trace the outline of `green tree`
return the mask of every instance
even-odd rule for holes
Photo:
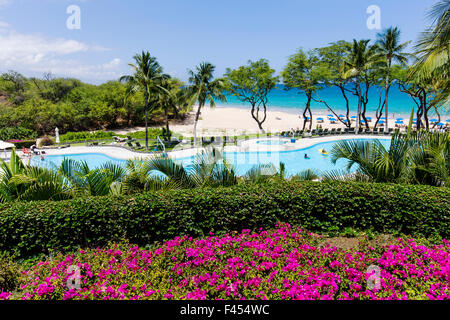
[[[235,70],[227,69],[225,76],[226,90],[243,102],[248,102],[251,106],[251,113],[252,117],[257,123],[260,131],[265,132],[262,126],[267,117],[267,112],[268,95],[278,82],[279,78],[274,76],[275,70],[270,68],[268,60],[261,59],[255,62],[249,61],[247,66],[242,66]],[[261,107],[263,112],[262,118],[260,118],[260,111]]]
[[[321,89],[321,85],[320,80],[323,79],[323,70],[319,64],[319,60],[315,52],[311,51],[307,53],[300,49],[297,53],[289,57],[288,63],[281,74],[283,82],[288,89],[293,88],[297,88],[307,96],[307,100],[303,115],[304,121],[303,126],[303,130],[305,129],[307,121],[307,114],[309,114],[310,123],[309,128],[311,131],[312,127],[312,119],[311,102],[313,99],[313,94]]]
[[[351,48],[351,43],[342,40],[330,44],[329,46],[316,49],[318,53],[321,65],[324,71],[322,74],[323,78],[321,79],[326,86],[334,86],[339,89],[345,101],[346,109],[346,117],[347,121],[345,123],[339,116],[335,116],[348,127],[351,126],[349,97],[346,95],[352,91],[348,89],[349,79],[344,77],[344,75],[341,69],[348,54]],[[330,106],[329,110],[336,114]]]
[[[427,15],[433,24],[423,32],[416,46],[417,54],[419,58],[415,65],[412,74],[422,80],[426,78],[433,80],[433,84],[438,92],[438,93],[432,104],[448,104],[450,93],[450,38],[450,1],[446,0],[441,0],[432,7]]]
[[[134,71],[133,75],[122,76],[120,79],[121,82],[126,82],[129,86],[128,92],[142,91],[144,95],[145,109],[145,120],[146,142],[146,150],[148,150],[148,113],[154,109],[156,105],[152,105],[152,109],[150,111],[149,101],[150,101],[149,97],[156,91],[162,90],[160,83],[167,78],[167,75],[163,74],[163,70],[157,61],[156,57],[151,56],[149,52],[143,52],[140,54],[136,54],[133,58],[136,62],[128,64]]]
[[[224,81],[220,79],[213,79],[213,75],[215,68],[215,66],[207,62],[202,62],[200,65],[196,67],[195,71],[189,69],[189,82],[190,84],[189,89],[192,100],[198,102],[198,106],[195,118],[194,127],[194,147],[197,147],[197,127],[202,108],[203,108],[208,101],[211,108],[215,108],[215,100],[226,101],[224,93],[225,88]]]
[[[385,125],[385,131],[389,130],[388,115],[388,98],[389,92],[391,85],[391,70],[393,62],[397,62],[406,66],[409,54],[402,52],[411,41],[400,43],[400,30],[396,27],[390,27],[383,32],[377,35],[377,42],[379,54],[379,57],[383,59],[385,64],[384,73],[385,71],[385,98],[384,102],[386,118]]]
[[[361,125],[361,117],[363,104],[364,94],[361,87],[361,84],[363,80],[379,61],[377,54],[378,47],[375,45],[369,45],[370,40],[354,40],[349,54],[342,68],[342,71],[345,79],[353,79],[355,86],[355,92],[358,97],[357,117],[356,126],[357,132]]]

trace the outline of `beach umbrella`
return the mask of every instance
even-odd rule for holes
[[[445,124],[441,122],[440,122],[435,125],[439,126],[444,126]]]
[[[328,117],[334,117],[334,115],[332,114],[328,114]]]
[[[450,119],[448,119],[445,121],[449,123],[450,121]]]
[[[337,119],[333,118],[328,119],[331,121],[337,121]]]
[[[320,117],[316,119],[319,120],[319,121],[324,119],[321,117]]]
[[[413,121],[417,121],[417,118],[414,118]]]
[[[386,117],[382,117],[379,119],[383,120],[386,120]]]
[[[344,119],[343,122],[346,123],[349,121],[346,119]]]
[[[385,122],[382,120],[381,119],[378,123],[380,126],[380,124],[384,124]]]
[[[397,118],[396,121],[403,121],[405,119],[401,118]]]
[[[354,116],[351,116],[352,119],[356,119],[358,117]]]
[[[430,122],[438,122],[438,120],[436,119],[431,119]]]
[[[339,115],[339,118],[344,118],[346,116],[344,115]]]
[[[404,124],[403,121],[396,121],[395,124]]]

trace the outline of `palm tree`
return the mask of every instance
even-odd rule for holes
[[[407,135],[395,134],[392,138],[390,149],[386,149],[379,140],[366,141],[360,140],[349,140],[337,142],[333,147],[331,152],[333,164],[339,159],[348,159],[347,170],[351,169],[354,164],[358,165],[357,171],[353,178],[361,181],[407,183],[426,184],[437,186],[446,186],[449,184],[450,170],[450,133],[438,133],[421,131],[419,132],[409,132]]]
[[[149,52],[143,52],[134,56],[135,63],[130,63],[129,65],[134,71],[134,75],[128,75],[120,77],[120,81],[128,83],[128,94],[134,92],[141,91],[144,93],[145,107],[145,120],[146,142],[146,150],[148,150],[148,113],[153,110],[155,106],[153,105],[151,110],[149,110],[149,106],[150,96],[154,93],[162,89],[160,85],[161,81],[168,78],[168,75],[163,74],[162,68],[157,61],[156,57],[151,56]]]
[[[105,196],[113,193],[114,184],[123,180],[126,174],[125,170],[121,165],[114,163],[107,163],[96,169],[90,169],[86,161],[82,161],[80,162],[65,158],[59,167],[56,171],[60,176],[66,178],[70,184],[74,196]]]
[[[60,175],[54,170],[24,165],[24,164],[13,148],[9,164],[0,159],[0,203],[8,202],[18,200],[30,201],[37,200],[63,200],[72,198],[73,196],[70,184]]]
[[[360,40],[358,41],[354,39],[352,47],[347,58],[344,63],[342,70],[344,79],[355,78],[356,91],[358,98],[358,106],[357,115],[358,117],[356,125],[357,133],[360,126],[361,120],[362,95],[361,86],[361,80],[374,66],[379,60],[376,54],[378,46],[376,45],[369,45],[370,40]]]
[[[167,180],[172,182],[182,188],[190,188],[210,186],[212,187],[219,186],[231,186],[237,184],[237,177],[234,168],[226,162],[221,153],[216,148],[208,148],[196,156],[194,163],[186,167],[167,157],[157,156],[147,161],[150,170],[156,171],[165,176]]]
[[[191,101],[191,97],[189,95],[189,90],[182,87],[183,83],[178,79],[170,77],[161,82],[161,87],[163,89],[159,91],[157,98],[158,102],[157,103],[164,111],[166,128],[165,130],[167,134],[166,138],[170,141],[169,115],[169,112],[173,112],[176,116],[180,109],[184,109],[188,106]]]
[[[422,80],[425,79],[434,79],[435,87],[440,91],[433,103],[443,102],[447,102],[450,95],[450,41],[450,0],[441,0],[433,6],[428,15],[431,20],[433,25],[424,32],[416,45],[418,60],[414,67],[412,75],[417,77]]]
[[[213,80],[213,73],[215,69],[215,66],[207,62],[203,62],[198,66],[197,66],[195,71],[189,70],[190,79],[189,77],[190,86],[189,89],[190,90],[194,101],[199,102],[194,124],[194,147],[197,147],[197,126],[202,107],[204,107],[207,101],[209,102],[211,108],[215,107],[215,99],[218,99],[222,101],[226,101],[226,97],[223,93],[225,86],[224,82],[220,79]]]
[[[386,113],[385,130],[387,131],[389,130],[388,117],[388,98],[389,90],[391,85],[390,80],[390,75],[392,63],[394,61],[398,62],[405,65],[407,64],[408,54],[402,52],[405,48],[410,42],[410,41],[400,44],[400,30],[396,27],[390,27],[383,32],[377,35],[378,38],[377,43],[379,52],[378,55],[384,59],[386,64],[386,68],[385,71],[386,75],[385,80],[385,115]]]

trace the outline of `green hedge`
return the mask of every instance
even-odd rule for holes
[[[145,245],[183,235],[202,236],[210,232],[221,233],[246,229],[271,228],[279,221],[302,225],[309,230],[321,232],[351,228],[381,232],[428,236],[437,235],[449,238],[450,190],[446,188],[406,185],[355,183],[344,183],[284,182],[261,185],[240,185],[230,188],[178,190],[140,194],[130,197],[110,197],[82,198],[58,202],[19,202],[0,206],[0,249],[25,256],[46,253],[50,250],[67,251],[82,247],[102,246],[109,241],[116,241],[125,238],[138,245]]]
[[[26,128],[20,127],[6,127],[4,128],[0,128],[0,140],[6,141],[13,140],[32,140],[37,138],[37,133],[34,131]]]

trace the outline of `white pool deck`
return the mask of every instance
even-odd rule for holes
[[[391,136],[362,135],[347,135],[310,138],[296,139],[296,143],[292,143],[290,138],[264,137],[257,139],[251,139],[238,142],[238,146],[226,146],[222,151],[227,152],[274,152],[296,150],[307,148],[319,143],[353,139],[381,139],[390,140]],[[126,148],[115,146],[79,146],[59,149],[51,149],[45,150],[46,155],[63,155],[86,154],[92,153],[95,154],[103,154],[112,158],[124,160],[140,158],[145,159],[155,155],[151,153],[148,154],[144,153],[134,152]],[[202,148],[192,149],[176,150],[168,152],[169,158],[185,158],[190,157],[205,149]],[[255,143],[259,140],[268,140],[274,139],[286,141],[286,144],[278,145],[266,145]]]

